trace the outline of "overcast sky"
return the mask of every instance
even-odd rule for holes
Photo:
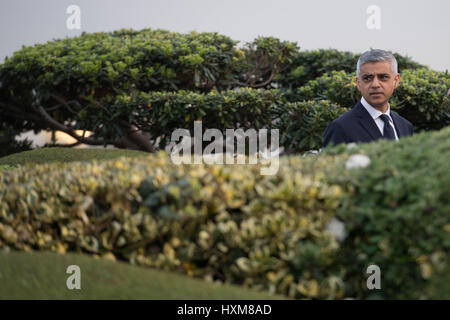
[[[218,32],[239,41],[250,41],[259,36],[274,36],[284,40],[295,41],[304,50],[323,48],[332,48],[360,53],[371,48],[379,48],[410,56],[415,60],[439,71],[450,70],[450,0],[315,0],[311,1],[295,0],[107,0],[0,0],[0,63],[23,45],[31,45],[55,39],[78,36],[84,31],[89,32],[110,31],[122,28],[131,28],[137,30],[145,28],[159,28],[185,33],[194,30],[201,32]],[[66,21],[71,15],[65,12],[70,5],[78,5],[81,10],[81,30],[71,30],[67,28]],[[380,8],[380,29],[369,29],[366,23],[370,15],[366,11],[371,4]]]

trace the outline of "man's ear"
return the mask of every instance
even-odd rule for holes
[[[394,88],[398,88],[397,87],[399,83],[400,78],[400,74],[398,72],[397,74],[394,78]]]

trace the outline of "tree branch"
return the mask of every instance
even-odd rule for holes
[[[11,105],[7,105],[1,102],[0,103],[0,107],[12,113],[11,116],[12,116],[16,118],[21,118],[21,119],[30,121],[30,120],[38,122],[43,120],[41,118],[31,113],[22,111],[20,108]]]
[[[75,133],[74,129],[67,126],[59,122],[54,119],[47,113],[43,107],[38,107],[36,108],[33,104],[32,108],[39,113],[52,128],[58,130],[62,131],[66,133],[80,142],[85,144],[94,145],[98,145],[113,144],[116,142],[112,140],[97,139],[87,138],[80,136]]]
[[[77,114],[77,113],[73,111],[69,104],[70,103],[76,104],[78,107],[82,108],[82,106],[75,100],[67,101],[63,98],[55,94],[50,95],[57,101],[61,104],[67,107],[68,110],[73,114]],[[58,107],[60,106],[58,105],[57,105]],[[51,107],[54,108],[56,107]],[[51,110],[46,110],[49,111]]]

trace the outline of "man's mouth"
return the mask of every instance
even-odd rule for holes
[[[375,93],[370,93],[370,95],[381,95],[384,93],[380,92],[373,92]]]

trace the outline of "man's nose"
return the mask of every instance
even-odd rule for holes
[[[374,77],[374,78],[371,84],[372,87],[378,88],[380,85],[379,81],[377,77]]]

